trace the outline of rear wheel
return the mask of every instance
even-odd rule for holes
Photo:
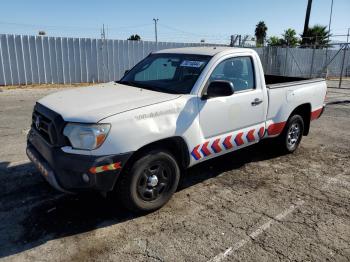
[[[278,147],[280,150],[286,153],[293,153],[298,147],[301,141],[303,135],[304,129],[304,123],[303,118],[299,115],[294,115],[289,118],[289,119],[283,131],[277,139]]]
[[[155,150],[147,153],[136,160],[133,164],[129,172],[126,172],[121,179],[120,184],[118,187],[118,193],[125,207],[133,211],[144,211],[144,212],[156,210],[166,204],[176,190],[177,188],[180,176],[180,170],[174,157],[168,151]]]

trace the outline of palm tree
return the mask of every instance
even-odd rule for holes
[[[290,47],[296,47],[298,45],[299,41],[297,34],[295,30],[291,28],[288,28],[288,29],[284,31],[283,38],[283,44]]]
[[[326,26],[319,25],[315,25],[312,27],[307,29],[306,33],[303,36],[301,44],[302,47],[312,47],[318,49],[329,47],[329,40],[330,32],[328,31]]]
[[[257,46],[263,46],[266,37],[266,33],[268,29],[264,21],[260,21],[256,26],[255,32],[256,42]]]

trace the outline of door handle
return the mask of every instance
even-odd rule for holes
[[[260,104],[264,101],[258,98],[255,98],[254,101],[251,102],[251,105],[254,106],[255,106]]]

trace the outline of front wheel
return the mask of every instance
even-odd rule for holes
[[[133,164],[129,172],[125,173],[121,179],[118,189],[121,201],[125,207],[133,211],[139,211],[148,212],[158,209],[167,203],[177,188],[180,176],[180,169],[174,157],[168,151],[155,150],[147,153],[136,160]]]
[[[299,115],[294,115],[289,118],[289,119],[283,131],[277,139],[279,149],[284,152],[287,153],[293,153],[298,147],[301,141],[303,135],[304,129],[304,123],[303,118]]]

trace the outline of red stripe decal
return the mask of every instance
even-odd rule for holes
[[[262,138],[264,136],[265,128],[263,127],[262,126],[259,130],[259,137]]]
[[[221,147],[219,145],[220,139],[216,139],[212,144],[211,148],[213,149],[215,153],[218,153],[222,151]]]
[[[198,151],[198,150],[200,146],[201,145],[198,145],[192,150],[191,155],[196,159],[194,160],[198,160],[202,157],[201,156]]]
[[[246,137],[249,142],[251,142],[255,141],[254,133],[255,129],[250,130],[247,134]]]
[[[231,142],[231,139],[232,135],[227,136],[224,140],[223,143],[223,144],[226,149],[231,149],[233,146]]]
[[[114,163],[113,167],[114,165],[114,169],[120,169],[121,167],[121,162],[116,162],[118,163]]]
[[[90,173],[95,174],[96,174],[96,167],[91,167],[89,170]]]
[[[239,133],[238,133],[235,138],[235,142],[237,145],[238,146],[242,145],[243,143],[244,145],[244,141],[242,139],[243,132]]]
[[[204,156],[207,156],[211,154],[211,153],[207,147],[209,143],[209,141],[208,141],[204,143],[201,148],[201,152],[202,152]]]
[[[322,108],[319,109],[312,112],[311,113],[310,119],[311,121],[316,119],[319,118],[320,115],[322,111]]]
[[[286,122],[282,122],[278,123],[274,123],[269,126],[267,130],[269,136],[270,135],[276,135],[280,134],[283,130],[284,126],[285,126]]]

